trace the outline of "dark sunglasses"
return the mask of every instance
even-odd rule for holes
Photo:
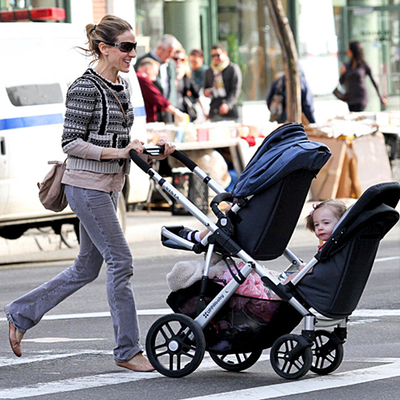
[[[112,43],[104,42],[105,44],[116,47],[122,52],[124,53],[128,53],[132,51],[132,49],[136,51],[137,46],[137,42],[130,42]]]
[[[178,61],[182,61],[183,63],[184,59],[185,58],[181,58],[177,57],[176,58],[172,58],[177,62]]]
[[[211,57],[214,58],[220,58],[220,54],[211,54]]]

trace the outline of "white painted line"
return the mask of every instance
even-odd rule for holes
[[[71,314],[49,315],[45,315],[41,320],[59,320],[74,319],[95,318],[99,318],[110,317],[110,311],[104,312],[81,313]],[[164,309],[137,310],[138,315],[147,316],[155,316],[159,315],[161,316],[166,314],[170,314],[174,311],[168,308]],[[5,317],[0,318],[0,322],[8,321]]]
[[[48,395],[88,389],[120,384],[140,381],[148,379],[162,378],[165,377],[157,372],[146,373],[134,372],[121,372],[117,373],[113,373],[97,375],[93,375],[84,377],[56,381],[48,383],[39,383],[33,387],[33,385],[17,388],[0,390],[0,399],[17,399]],[[205,370],[218,368],[211,358],[207,357],[202,361],[201,370]],[[79,353],[68,355],[69,356],[79,355]],[[265,357],[261,357],[260,360],[265,359]]]
[[[63,354],[54,354],[54,351],[44,352],[44,355],[23,357],[24,358],[0,358],[0,368],[12,365],[19,365],[28,364],[66,358],[85,355],[89,354],[90,355],[99,355],[97,354],[106,355],[113,355],[112,351],[94,350],[89,350],[87,351],[83,351],[71,353]]]
[[[389,364],[330,375],[326,376],[300,380],[293,382],[285,383],[242,390],[189,398],[183,400],[210,400],[214,399],[223,400],[263,400],[267,399],[312,392],[366,383],[379,380],[400,377],[400,359],[393,359],[391,363]]]
[[[376,309],[378,310],[372,309],[357,309],[353,312],[352,317],[363,317],[367,318],[386,317],[391,317],[400,316],[400,310],[388,310]]]
[[[396,260],[400,259],[400,256],[392,256],[394,257],[379,258],[375,259],[374,263],[375,262],[382,262]]]
[[[43,320],[61,320],[74,319],[95,318],[99,318],[110,317],[110,311],[104,312],[83,313],[71,314],[47,315],[43,316]],[[363,309],[353,311],[352,317],[391,317],[396,317],[400,316],[400,310],[386,310],[382,309],[378,310],[372,309],[373,310]],[[160,316],[172,313],[172,310],[168,308],[164,309],[137,310],[138,315],[143,316]],[[8,321],[5,317],[0,318],[0,322]]]

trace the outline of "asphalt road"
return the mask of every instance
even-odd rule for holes
[[[1,316],[0,334],[0,399],[61,399],[65,400],[126,398],[146,400],[207,399],[270,399],[275,398],[295,400],[314,398],[326,400],[335,399],[399,399],[398,388],[400,384],[400,337],[399,333],[400,301],[399,291],[400,283],[400,225],[398,224],[381,243],[371,276],[357,309],[351,318],[348,329],[348,339],[344,347],[344,360],[336,372],[327,376],[319,376],[310,372],[300,380],[288,381],[277,376],[269,362],[269,350],[265,350],[260,360],[252,368],[240,373],[227,372],[217,366],[207,354],[197,370],[185,378],[175,379],[165,377],[157,373],[132,373],[115,366],[112,355],[113,335],[105,291],[105,267],[98,279],[72,296],[53,310],[34,328],[27,333],[23,343],[23,356],[20,360],[12,354],[8,342],[8,329],[3,312]],[[131,212],[128,218],[127,236],[135,256],[135,274],[133,283],[141,327],[143,344],[147,332],[152,323],[168,311],[165,300],[169,293],[165,277],[175,263],[184,259],[197,260],[201,256],[162,247],[159,241],[159,230],[163,224],[197,226],[192,217],[173,217],[167,212]],[[28,255],[20,256],[21,264],[16,253],[7,255],[14,258],[13,264],[0,267],[0,304],[4,305],[52,277],[69,265],[77,249],[52,248],[56,239],[49,236],[44,240],[52,242],[46,250],[39,251],[23,242]],[[316,247],[316,240],[311,233],[305,231],[301,221],[288,247],[305,260],[311,259]],[[268,268],[280,271],[288,264],[283,258],[267,263]],[[30,257],[35,263],[27,263]]]

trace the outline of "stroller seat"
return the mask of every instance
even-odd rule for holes
[[[308,304],[323,315],[332,318],[344,318],[349,316],[355,309],[363,292],[373,265],[380,241],[399,219],[399,214],[395,209],[400,197],[400,184],[396,182],[377,184],[367,189],[357,202],[349,209],[339,222],[330,239],[314,257],[319,261],[311,274],[305,275],[296,287],[297,291]]]

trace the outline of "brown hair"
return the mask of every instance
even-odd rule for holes
[[[226,49],[222,44],[218,43],[216,44],[215,44],[210,48],[213,50],[218,50],[218,49],[222,51],[223,53],[227,53],[227,50]]]
[[[138,65],[139,68],[143,66],[145,66],[149,65],[154,66],[158,68],[159,67],[159,63],[157,61],[150,57],[146,57],[140,61]]]
[[[203,52],[201,49],[194,49],[190,52],[190,56],[204,57]]]
[[[94,58],[90,63],[91,64],[100,59],[102,53],[99,48],[99,43],[104,42],[112,43],[116,42],[118,36],[125,32],[133,29],[131,25],[126,21],[114,15],[105,15],[98,24],[87,24],[85,28],[86,30],[87,42],[88,48],[77,47],[84,51],[85,55]]]
[[[329,207],[329,208],[333,213],[338,220],[340,219],[345,212],[347,208],[345,204],[342,201],[334,199],[330,199],[332,200],[327,200],[322,202],[318,204],[313,204],[313,209],[310,213],[306,218],[306,228],[312,232],[316,231],[315,230],[313,216],[314,211],[323,207]]]

